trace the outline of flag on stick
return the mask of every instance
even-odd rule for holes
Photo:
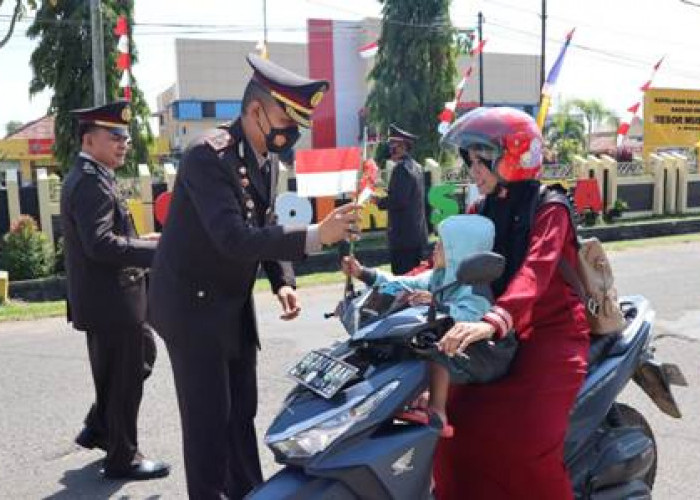
[[[540,106],[537,118],[537,123],[540,129],[543,129],[546,118],[551,101],[551,96],[561,70],[565,56],[575,31],[574,27],[566,36],[564,43],[556,60],[551,68],[543,85],[541,92],[541,97]]]
[[[361,151],[359,147],[301,150],[297,151],[295,160],[297,187],[297,193],[303,197],[332,196],[345,193],[351,193],[357,191],[357,176],[361,162]]]

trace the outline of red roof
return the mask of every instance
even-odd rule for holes
[[[48,115],[36,120],[28,123],[24,125],[18,130],[12,134],[8,135],[5,139],[47,139],[54,140],[54,117]]]

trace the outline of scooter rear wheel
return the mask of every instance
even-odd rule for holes
[[[652,430],[649,424],[643,415],[631,406],[621,403],[615,403],[611,412],[611,422],[614,426],[637,427],[641,428],[645,435],[652,441],[654,456],[652,464],[643,481],[652,489],[655,481],[657,466],[658,454],[656,441]]]

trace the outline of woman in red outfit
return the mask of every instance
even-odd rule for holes
[[[558,261],[563,258],[576,268],[575,234],[569,219],[568,208],[561,204],[545,204],[536,213],[530,228],[531,206],[539,194],[542,140],[538,127],[530,116],[511,108],[479,108],[457,120],[443,140],[457,147],[470,166],[470,172],[484,198],[478,207],[470,208],[490,218],[496,226],[495,251],[506,256],[506,272],[494,285],[495,304],[479,323],[457,323],[441,340],[441,349],[452,355],[476,340],[514,334],[521,340],[519,350],[508,377],[498,382],[485,385],[452,385],[448,402],[448,419],[455,429],[455,438],[440,441],[435,460],[436,497],[440,500],[518,499],[565,500],[574,497],[563,459],[563,449],[569,414],[586,373],[589,332],[583,305],[558,270]]]

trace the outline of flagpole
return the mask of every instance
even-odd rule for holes
[[[366,158],[367,152],[367,127],[364,127],[362,141],[362,152],[360,156],[360,164],[357,173],[356,178],[355,191],[352,202],[357,205],[359,197],[360,181],[363,174],[363,164]],[[344,294],[346,298],[354,296],[354,287],[351,274],[349,272],[346,276],[346,281]],[[355,240],[352,234],[349,243],[349,256],[354,258],[355,250]]]

